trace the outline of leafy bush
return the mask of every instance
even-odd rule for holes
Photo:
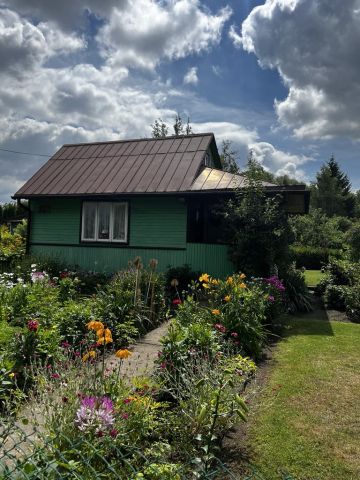
[[[309,247],[328,249],[339,249],[343,248],[346,238],[345,232],[348,231],[352,224],[350,220],[344,217],[335,216],[330,218],[319,209],[313,209],[308,215],[294,215],[289,218],[289,222],[292,228],[295,238],[295,244],[300,246],[305,245]]]
[[[327,272],[330,274],[332,281],[335,285],[353,285],[360,281],[360,266],[356,263],[351,262],[347,260],[332,260],[326,267]]]
[[[356,222],[350,229],[347,235],[347,240],[349,244],[350,248],[350,254],[352,258],[353,261],[357,261],[357,263],[360,259],[360,222]]]
[[[345,308],[348,318],[352,321],[356,323],[360,323],[360,284],[357,284],[351,287],[348,287],[345,293]]]
[[[95,299],[89,298],[91,299],[74,300],[70,300],[65,303],[53,313],[52,320],[53,325],[56,325],[63,340],[70,342],[74,345],[77,345],[81,340],[85,332],[85,325],[94,319],[95,303]]]
[[[348,291],[348,287],[343,285],[337,285],[330,283],[326,288],[324,295],[324,301],[327,308],[329,308],[341,311],[345,311],[345,301]]]
[[[24,237],[18,233],[11,234],[6,225],[0,225],[0,272],[10,268],[14,261],[24,256],[26,246]]]
[[[300,268],[304,267],[308,269],[320,269],[324,265],[328,264],[330,258],[340,259],[342,256],[342,250],[318,247],[298,246],[291,246],[290,251],[292,260],[295,261],[297,267]]]
[[[285,299],[287,308],[291,313],[302,312],[308,312],[312,310],[312,298],[309,292],[305,282],[305,278],[303,273],[296,269],[294,264],[289,266],[289,267],[284,276],[283,281],[285,288]]]

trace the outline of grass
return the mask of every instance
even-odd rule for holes
[[[305,281],[307,286],[316,286],[324,276],[325,274],[320,271],[322,270],[305,270]]]
[[[252,452],[254,462],[264,474],[267,480],[277,480],[285,473],[289,474],[297,480],[358,480],[360,476],[360,349],[360,325],[348,323],[330,322],[304,317],[291,320],[287,338],[278,343],[274,353],[274,362],[270,370],[269,378],[259,403],[252,413],[249,428],[249,445]]]

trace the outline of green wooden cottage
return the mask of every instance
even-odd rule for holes
[[[205,271],[216,276],[224,276],[234,271],[228,256],[227,245],[222,243],[221,228],[212,214],[212,205],[246,183],[242,175],[234,175],[223,171],[214,136],[210,133],[153,139],[145,139],[70,145],[64,145],[14,196],[19,202],[23,199],[29,199],[29,224],[28,247],[30,253],[37,255],[55,256],[72,266],[76,265],[83,269],[111,272],[127,267],[128,261],[139,255],[145,264],[152,258],[158,259],[160,271],[170,266],[190,265],[194,270]],[[306,212],[308,206],[308,196],[303,185],[281,187],[265,183],[265,188],[271,192],[281,191],[285,193],[288,212]]]

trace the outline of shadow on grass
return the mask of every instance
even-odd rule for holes
[[[323,307],[321,300],[315,297],[314,302],[314,307],[313,311],[306,313],[298,314],[289,317],[288,328],[284,336],[303,335],[311,335],[334,336],[334,333],[326,311]]]

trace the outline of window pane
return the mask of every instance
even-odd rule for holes
[[[113,239],[117,241],[126,241],[126,216],[127,204],[113,204],[113,213],[114,217],[113,222]]]
[[[95,233],[96,211],[96,203],[84,203],[83,206],[83,238],[88,240],[90,239],[95,240]]]
[[[109,240],[110,238],[110,220],[111,204],[109,203],[99,203],[98,206],[98,239],[101,240]]]

